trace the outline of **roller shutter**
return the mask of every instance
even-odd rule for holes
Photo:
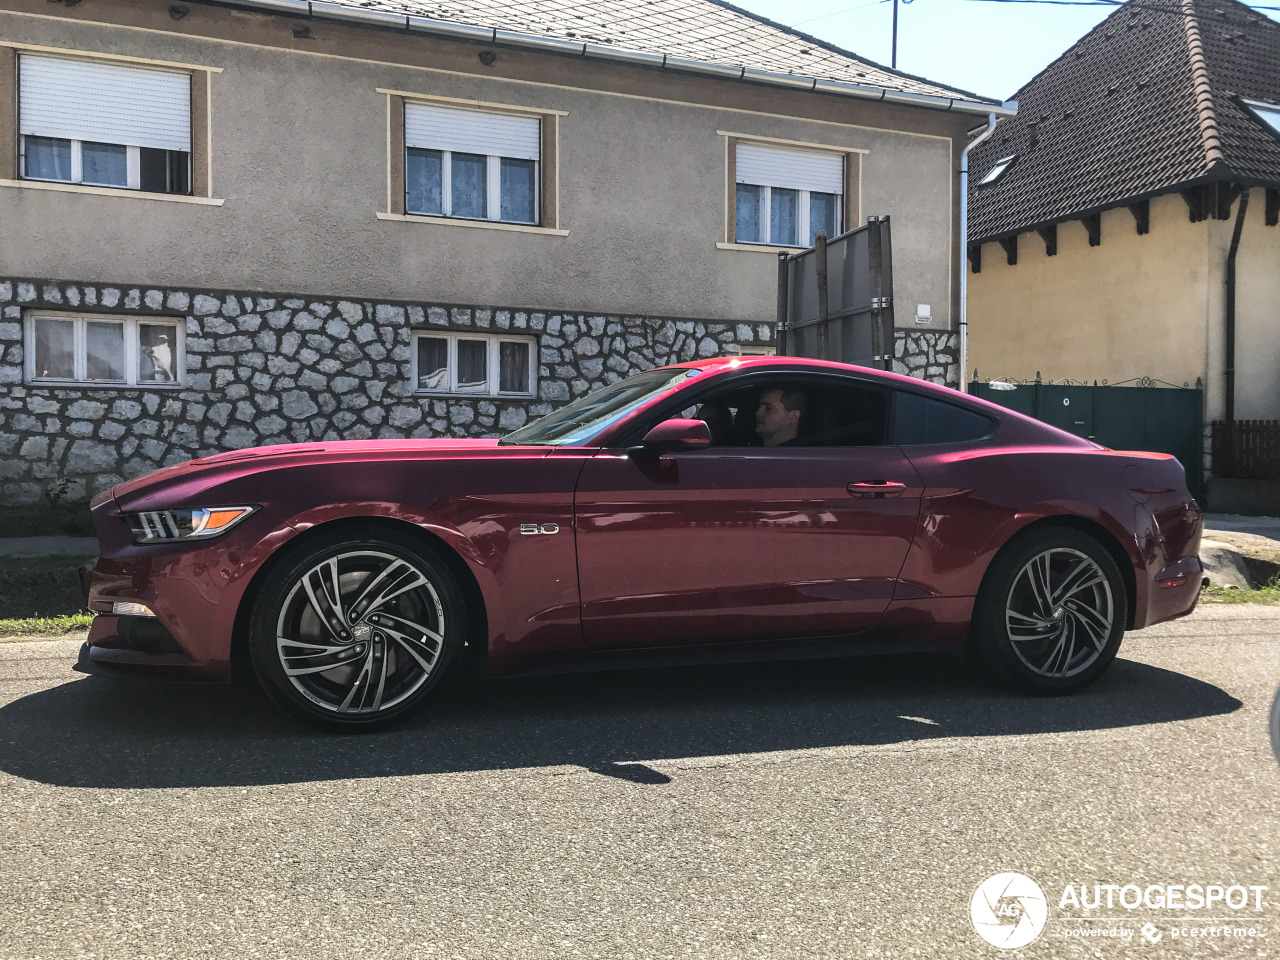
[[[737,183],[837,194],[844,193],[844,155],[745,143],[737,145],[736,164],[736,179]]]
[[[189,74],[104,63],[23,54],[20,58],[20,134],[191,152],[191,79]]]
[[[408,147],[497,156],[517,159],[540,160],[541,121],[537,118],[476,111],[408,102],[405,106],[405,139]]]

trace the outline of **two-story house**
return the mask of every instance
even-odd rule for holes
[[[644,368],[694,357],[767,350],[775,338],[777,254],[860,224],[869,214],[893,216],[897,298],[912,329],[897,346],[903,369],[958,384],[954,328],[960,255],[958,162],[967,132],[998,104],[891,70],[711,0],[565,2],[462,0],[443,9],[422,0],[230,0],[222,3],[158,0],[11,0],[0,15],[0,492],[7,503],[33,502],[55,483],[79,497],[158,466],[218,450],[281,441],[502,433],[594,388]]]
[[[1017,92],[1018,116],[1000,120],[993,135],[973,150],[971,168],[968,376],[976,370],[983,379],[1132,382],[1145,378],[1172,384],[1203,384],[1203,420],[1233,432],[1235,421],[1280,420],[1280,25],[1236,0],[1131,0],[1098,25]],[[1280,484],[1263,469],[1269,487],[1230,482],[1240,474],[1219,441],[1206,501],[1214,509],[1232,512],[1280,510]],[[1204,432],[1198,410],[1186,426],[1194,449]],[[1258,462],[1280,463],[1264,449]]]

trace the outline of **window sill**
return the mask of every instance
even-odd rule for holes
[[[54,389],[113,390],[144,391],[180,391],[188,389],[184,383],[162,382],[131,384],[118,382],[100,381],[83,381],[27,378],[23,384],[28,387]]]
[[[446,399],[467,399],[497,401],[532,401],[538,399],[535,394],[525,394],[503,393],[498,394],[486,393],[455,393],[443,391],[416,390],[412,395],[419,398]]]
[[[790,254],[800,252],[808,248],[794,246],[776,246],[761,244],[750,244],[717,242],[715,246],[719,250],[741,251],[773,254],[786,253]]]
[[[100,187],[45,181],[0,179],[0,187],[9,187],[115,197],[124,197],[143,200],[152,200],[214,206],[222,206],[225,201],[220,199],[171,194],[154,193],[115,187]]]
[[[569,231],[533,225],[501,222],[401,214],[394,214],[379,212],[376,217],[381,220],[431,224],[529,233],[558,236],[569,236]]]

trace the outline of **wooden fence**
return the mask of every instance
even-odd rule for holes
[[[1280,479],[1280,420],[1245,420],[1227,421],[1219,420],[1212,423],[1211,442],[1212,474],[1226,478],[1271,480]]]

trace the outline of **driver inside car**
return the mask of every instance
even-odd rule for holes
[[[761,392],[756,413],[756,432],[765,447],[797,444],[802,420],[807,408],[807,397],[803,391],[783,388],[768,388]]]

